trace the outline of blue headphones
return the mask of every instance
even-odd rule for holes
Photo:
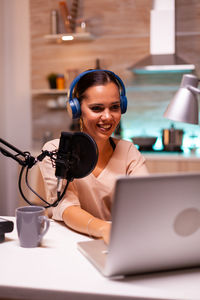
[[[127,100],[125,88],[123,81],[121,80],[119,76],[118,76],[113,72],[108,70],[104,70],[100,69],[101,70],[96,69],[90,70],[81,73],[73,80],[70,86],[69,93],[69,99],[67,102],[67,108],[68,112],[74,120],[80,118],[81,114],[81,109],[79,101],[77,98],[73,98],[73,94],[74,88],[79,80],[85,75],[96,71],[105,71],[112,74],[116,79],[119,83],[121,87],[120,100],[121,113],[123,114],[126,112],[127,108]]]

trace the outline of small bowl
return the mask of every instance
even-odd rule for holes
[[[140,147],[152,147],[155,143],[157,139],[157,137],[133,137],[132,139],[133,143],[139,146]]]

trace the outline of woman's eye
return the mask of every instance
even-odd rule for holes
[[[98,106],[94,106],[90,108],[92,111],[97,112],[101,111],[104,109],[102,107]]]
[[[102,112],[105,108],[106,107],[102,106],[94,105],[96,106],[91,106],[90,109],[94,112]],[[119,104],[115,104],[111,105],[109,109],[111,110],[109,111],[118,111],[120,108],[120,102]]]
[[[111,109],[114,110],[119,110],[120,108],[120,104],[116,104],[112,106]]]

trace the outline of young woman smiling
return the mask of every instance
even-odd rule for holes
[[[63,220],[67,226],[77,231],[94,237],[101,238],[108,244],[111,225],[111,213],[112,199],[116,178],[120,175],[128,175],[132,176],[137,175],[148,174],[144,158],[134,145],[130,142],[111,137],[121,119],[121,114],[126,111],[126,107],[124,108],[123,98],[125,93],[123,83],[120,78],[111,71],[103,70],[91,70],[83,73],[75,80],[75,84],[70,92],[77,101],[80,106],[80,110],[79,114],[81,131],[90,135],[95,141],[97,145],[99,153],[98,160],[95,168],[92,173],[85,177],[80,179],[74,179],[69,185],[66,193],[58,206],[52,209],[52,217],[57,220]],[[56,200],[56,187],[57,181],[55,175],[55,169],[53,169],[49,158],[45,158],[40,164],[40,168],[45,182],[48,201],[52,202]],[[52,151],[58,148],[59,140],[53,140],[44,145],[44,150]]]

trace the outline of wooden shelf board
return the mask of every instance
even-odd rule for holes
[[[67,95],[68,91],[69,90],[64,89],[66,90],[52,89],[33,89],[32,91],[32,95]]]
[[[84,33],[74,33],[70,34],[70,33],[63,34],[59,34],[51,35],[53,34],[45,35],[44,37],[46,40],[51,41],[69,42],[78,41],[89,41],[94,39],[94,37],[91,33],[87,32],[82,32]],[[67,40],[63,40],[63,37],[69,38],[72,37],[72,39]]]

